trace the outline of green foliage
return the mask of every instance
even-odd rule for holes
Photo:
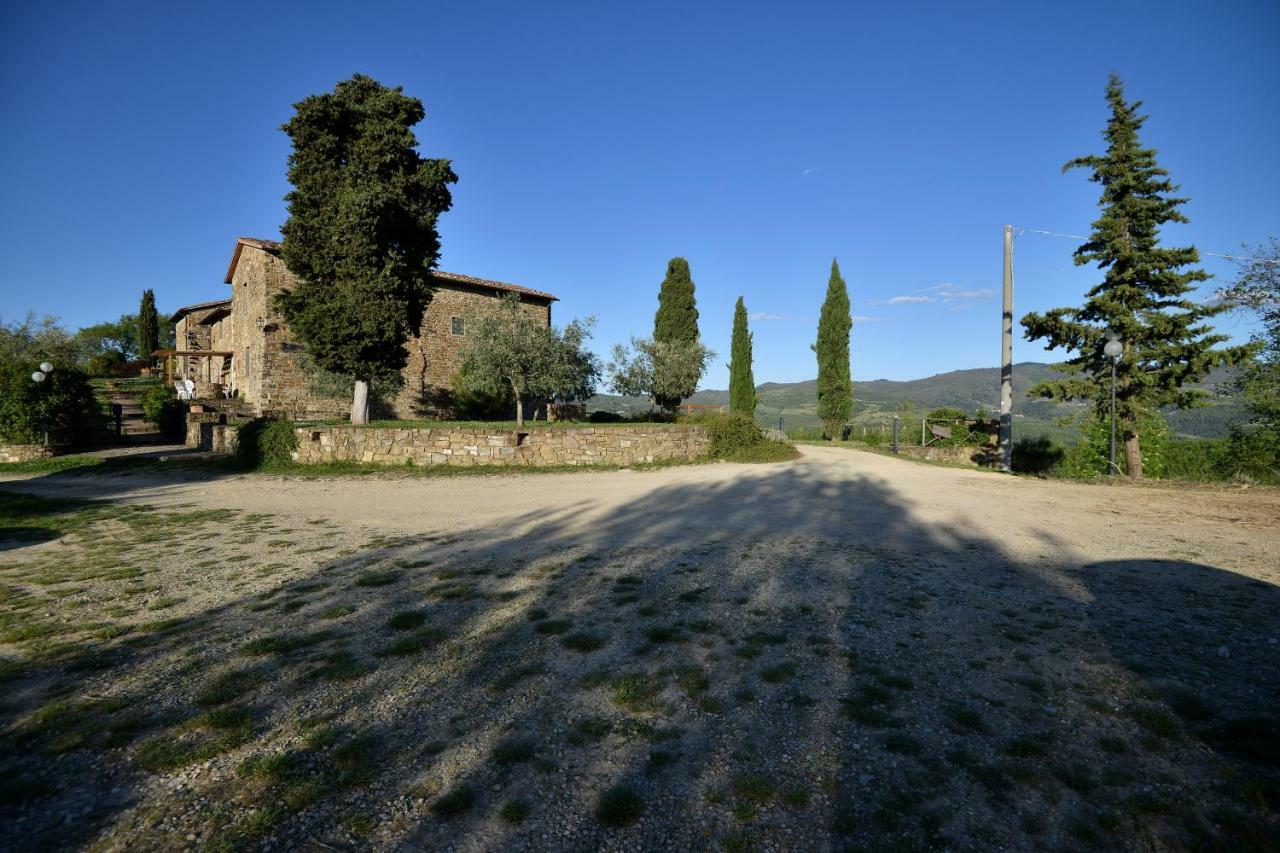
[[[698,340],[691,343],[677,341],[667,343],[644,339],[631,338],[633,352],[623,345],[615,345],[608,368],[610,387],[616,392],[627,396],[646,397],[662,406],[661,400],[674,401],[669,408],[663,406],[669,414],[673,413],[681,400],[690,394],[704,374],[715,354]]]
[[[158,385],[147,388],[137,397],[145,419],[156,426],[161,433],[172,438],[185,436],[186,416],[189,407],[186,402],[178,399],[173,388],[166,385]]]
[[[1066,451],[1057,471],[1063,476],[1073,478],[1091,478],[1107,475],[1110,449],[1110,419],[1092,416],[1083,424],[1081,441]],[[1168,427],[1161,413],[1156,410],[1139,410],[1134,426],[1143,439],[1143,469],[1145,477],[1162,478],[1166,472],[1165,446],[1170,437]],[[1117,462],[1122,473],[1128,473],[1125,457],[1119,445],[1118,433]]]
[[[729,381],[729,404],[731,412],[753,419],[757,401],[752,366],[752,351],[753,337],[748,328],[748,317],[742,296],[736,302],[732,329],[730,374]]]
[[[74,338],[79,354],[79,363],[88,365],[92,375],[110,375],[111,366],[136,359],[138,354],[138,321],[136,315],[126,314],[115,320],[95,324],[79,329]]]
[[[1251,347],[1213,348],[1228,338],[1209,333],[1203,321],[1226,309],[1227,304],[1200,305],[1189,298],[1196,284],[1207,280],[1195,248],[1163,248],[1158,244],[1162,225],[1188,222],[1179,209],[1187,200],[1173,195],[1179,190],[1156,161],[1156,151],[1142,147],[1138,133],[1146,118],[1138,113],[1142,102],[1126,103],[1120,78],[1112,74],[1106,92],[1112,115],[1104,133],[1107,153],[1073,159],[1063,169],[1088,168],[1101,188],[1101,217],[1093,223],[1092,236],[1073,253],[1076,265],[1096,264],[1105,272],[1103,281],[1088,291],[1083,307],[1052,309],[1044,314],[1030,313],[1021,320],[1028,340],[1046,339],[1050,350],[1061,347],[1076,354],[1061,367],[1069,378],[1041,383],[1030,390],[1031,395],[1057,400],[1092,399],[1099,418],[1108,414],[1112,360],[1102,351],[1110,333],[1119,335],[1125,348],[1117,367],[1117,406],[1122,438],[1138,452],[1141,412],[1170,404],[1182,408],[1197,405],[1205,392],[1187,387],[1221,363],[1234,364],[1249,357]],[[1146,466],[1138,466],[1131,474],[1140,477]]]
[[[237,431],[238,443],[237,456],[243,466],[253,469],[264,467],[279,467],[292,465],[292,453],[297,450],[297,441],[292,422],[280,419],[258,418],[243,425]]]
[[[849,299],[845,282],[841,276],[837,262],[833,259],[827,292],[820,313],[817,342],[814,346],[818,364],[817,393],[817,413],[823,424],[829,438],[839,439],[853,409],[853,398],[850,365],[850,349],[849,336],[852,324]]]
[[[295,115],[282,127],[293,143],[287,176],[294,189],[286,196],[290,217],[283,227],[282,258],[299,283],[277,297],[276,306],[321,368],[362,382],[399,373],[406,361],[405,340],[418,332],[430,291],[430,272],[440,254],[436,219],[452,205],[448,185],[457,180],[448,160],[421,158],[412,129],[426,115],[420,101],[363,75],[355,75],[328,93],[310,96],[295,105]]]
[[[154,351],[159,348],[160,336],[160,324],[153,290],[147,288],[142,295],[136,325],[139,357],[144,360],[150,360]]]
[[[1231,476],[1243,475],[1264,483],[1280,483],[1280,429],[1262,429],[1251,426],[1236,429],[1228,440],[1227,451],[1227,466]]]
[[[309,352],[304,351],[297,354],[297,364],[307,381],[309,390],[318,396],[333,399],[350,399],[354,393],[355,377],[329,371],[318,365]],[[401,372],[376,376],[370,382],[369,392],[371,400],[376,401],[393,399],[404,386],[404,378]]]
[[[44,361],[49,361],[57,367],[70,367],[79,364],[79,348],[73,336],[57,324],[56,318],[50,316],[38,317],[32,311],[20,322],[0,322],[0,364],[18,363],[29,366],[31,370]]]
[[[473,386],[471,379],[460,372],[455,374],[451,381],[451,392],[453,413],[459,420],[491,421],[514,419],[515,399],[509,385],[493,383],[482,379]]]
[[[696,423],[706,428],[710,442],[709,454],[712,458],[738,462],[768,462],[789,460],[797,457],[798,453],[791,444],[766,437],[756,422],[740,413],[699,415],[686,420],[691,423]]]
[[[1240,271],[1234,283],[1220,294],[1231,304],[1254,314],[1260,322],[1260,330],[1253,338],[1260,349],[1259,357],[1245,364],[1233,386],[1244,400],[1249,416],[1249,425],[1236,428],[1231,435],[1230,449],[1237,461],[1236,467],[1242,473],[1268,480],[1280,479],[1280,243],[1273,237],[1268,244],[1246,249],[1249,259],[1240,261]]]
[[[705,369],[705,363],[697,364],[700,368],[695,376],[690,367],[699,360],[689,357],[701,348],[693,280],[687,260],[680,256],[670,260],[659,294],[659,307],[655,315],[653,339],[653,394],[655,403],[664,409],[675,410],[684,398],[692,395]]]
[[[518,296],[512,294],[492,305],[469,312],[466,321],[467,335],[460,354],[460,371],[464,388],[471,392],[498,394],[505,388],[510,390],[516,404],[517,422],[523,424],[523,402],[533,396],[559,402],[574,402],[592,397],[600,370],[598,359],[584,347],[594,320],[574,320],[561,331],[547,325],[542,316],[524,309]]]
[[[1012,450],[1012,469],[1016,472],[1046,476],[1054,473],[1064,457],[1064,450],[1045,436],[1015,440]]]
[[[43,441],[47,432],[51,444],[72,444],[91,439],[105,425],[105,417],[84,372],[58,365],[39,383],[32,380],[31,375],[37,367],[25,361],[0,364],[0,439],[16,443],[37,443]]]

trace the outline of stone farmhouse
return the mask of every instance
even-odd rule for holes
[[[272,308],[273,296],[296,281],[279,255],[279,242],[243,237],[237,240],[224,282],[231,287],[230,297],[180,308],[174,315],[176,350],[157,353],[169,356],[172,378],[193,380],[197,399],[213,400],[232,396],[258,414],[278,414],[294,419],[337,418],[349,414],[350,400],[330,398],[317,393],[301,358],[306,346],[294,340],[282,317]],[[469,310],[508,294],[517,294],[524,309],[551,323],[552,294],[516,285],[436,270],[433,274],[433,293],[417,336],[405,342],[408,355],[403,388],[394,400],[381,401],[385,408],[376,415],[408,419],[450,415],[451,411],[451,386],[459,365],[459,354],[466,335],[465,317]]]

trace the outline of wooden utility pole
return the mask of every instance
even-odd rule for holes
[[[1003,471],[1010,471],[1012,464],[1012,338],[1013,312],[1013,271],[1012,262],[1013,240],[1012,226],[1006,225],[1004,229],[1003,252],[1003,291],[1001,383],[999,436],[1000,466]]]

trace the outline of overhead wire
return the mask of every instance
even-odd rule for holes
[[[1224,259],[1234,262],[1258,262],[1271,265],[1280,265],[1280,259],[1263,257],[1255,257],[1235,255],[1202,250],[1198,250],[1200,255],[1206,255]],[[1032,233],[1046,236],[1075,239],[1085,241],[1092,239],[1092,238],[1079,235],[1055,232],[1039,229],[1017,226],[1013,226],[1015,233],[1015,237],[1025,233]]]

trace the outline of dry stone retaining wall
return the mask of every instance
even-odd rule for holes
[[[0,464],[25,462],[38,459],[51,457],[55,455],[55,449],[52,445],[36,444],[0,444]]]
[[[470,428],[357,428],[348,426],[296,427],[298,447],[293,459],[304,465],[338,461],[395,465],[493,465],[528,466],[581,465],[625,465],[662,460],[692,460],[707,455],[711,446],[705,428],[694,426],[662,426],[500,429]]]

